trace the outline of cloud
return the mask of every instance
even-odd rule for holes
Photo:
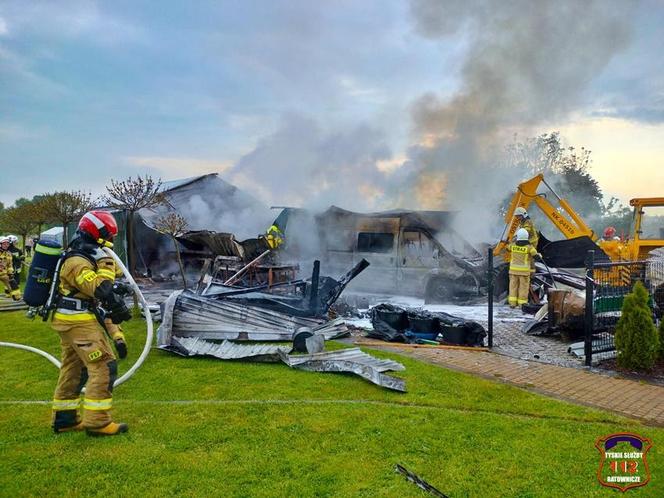
[[[361,83],[357,79],[350,76],[344,76],[339,79],[339,83],[343,91],[351,98],[370,103],[379,104],[384,103],[385,99],[384,92],[379,88]]]
[[[28,33],[42,37],[65,38],[85,37],[94,43],[111,44],[124,44],[145,39],[146,33],[141,27],[107,11],[102,10],[99,3],[92,0],[65,0],[56,2],[42,1],[6,0],[3,4],[3,18],[9,22],[17,34]],[[2,25],[0,21],[0,35]]]
[[[157,171],[167,179],[174,179],[214,172],[219,173],[227,171],[233,166],[229,161],[221,161],[207,160],[195,158],[177,157],[143,156],[129,156],[123,158],[124,163],[134,166],[153,169]]]
[[[9,30],[8,25],[6,21],[3,17],[0,17],[0,36],[6,36],[9,34]]]

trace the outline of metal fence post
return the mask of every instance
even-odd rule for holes
[[[494,292],[493,258],[493,247],[488,247],[487,270],[487,277],[488,281],[487,285],[488,299],[488,347],[493,348],[493,314]]]
[[[586,274],[585,283],[586,287],[585,306],[585,315],[584,328],[585,336],[584,343],[585,365],[590,367],[592,363],[592,341],[594,322],[594,298],[594,250],[588,250],[586,258]]]

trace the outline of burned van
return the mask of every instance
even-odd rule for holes
[[[441,211],[391,211],[365,214],[348,211],[333,206],[324,212],[313,217],[313,224],[306,227],[304,222],[288,222],[286,241],[298,240],[297,231],[318,232],[318,251],[322,264],[328,273],[333,274],[349,267],[364,259],[370,262],[370,266],[348,286],[350,290],[426,297],[429,302],[446,302],[478,295],[485,277],[485,262],[481,254],[458,234],[451,226],[453,213]]]

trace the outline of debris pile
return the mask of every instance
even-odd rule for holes
[[[370,337],[392,342],[415,343],[434,343],[471,346],[483,346],[484,339],[487,335],[485,329],[479,323],[469,320],[462,319],[443,312],[433,312],[417,309],[409,309],[389,304],[381,304],[371,309],[371,317],[373,329],[366,334]]]
[[[284,294],[271,293],[263,285],[258,288],[240,288],[227,286],[213,280],[199,293],[188,290],[173,292],[164,304],[161,325],[158,331],[159,348],[184,356],[210,356],[224,360],[239,360],[269,362],[282,362],[292,368],[322,372],[347,372],[354,373],[380,386],[399,391],[405,391],[405,381],[389,376],[383,372],[404,370],[404,366],[391,360],[381,360],[364,353],[357,348],[324,352],[324,341],[350,334],[342,318],[327,321],[327,312],[350,281],[369,265],[363,260],[338,280],[319,276],[319,263],[315,262],[311,280],[291,282],[292,293]],[[238,344],[230,341],[293,341],[293,347],[262,344]],[[305,350],[308,354],[294,354]],[[212,341],[223,340],[221,344]]]

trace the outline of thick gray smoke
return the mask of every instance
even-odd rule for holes
[[[537,135],[544,126],[563,118],[583,103],[584,91],[592,78],[598,75],[614,55],[628,44],[630,30],[630,16],[635,2],[623,0],[560,0],[549,2],[526,0],[495,1],[487,0],[411,0],[411,9],[417,31],[427,38],[446,40],[456,37],[469,43],[459,90],[452,98],[441,98],[432,93],[422,96],[413,106],[414,131],[419,144],[411,148],[408,164],[407,197],[416,199],[426,207],[439,207],[461,210],[460,222],[469,237],[488,240],[494,233],[489,229],[494,220],[486,215],[495,211],[498,203],[523,177],[524,171],[497,169],[504,160],[501,153],[509,135],[518,131]]]
[[[381,162],[391,158],[391,152],[382,133],[367,125],[356,125],[346,130],[325,130],[316,121],[297,114],[290,114],[283,117],[280,128],[271,135],[261,140],[253,151],[243,157],[229,174],[229,179],[237,186],[248,191],[254,191],[263,201],[273,204],[324,209],[331,204],[339,204],[348,209],[370,209],[375,207],[375,202],[386,182],[386,176],[379,168]]]

